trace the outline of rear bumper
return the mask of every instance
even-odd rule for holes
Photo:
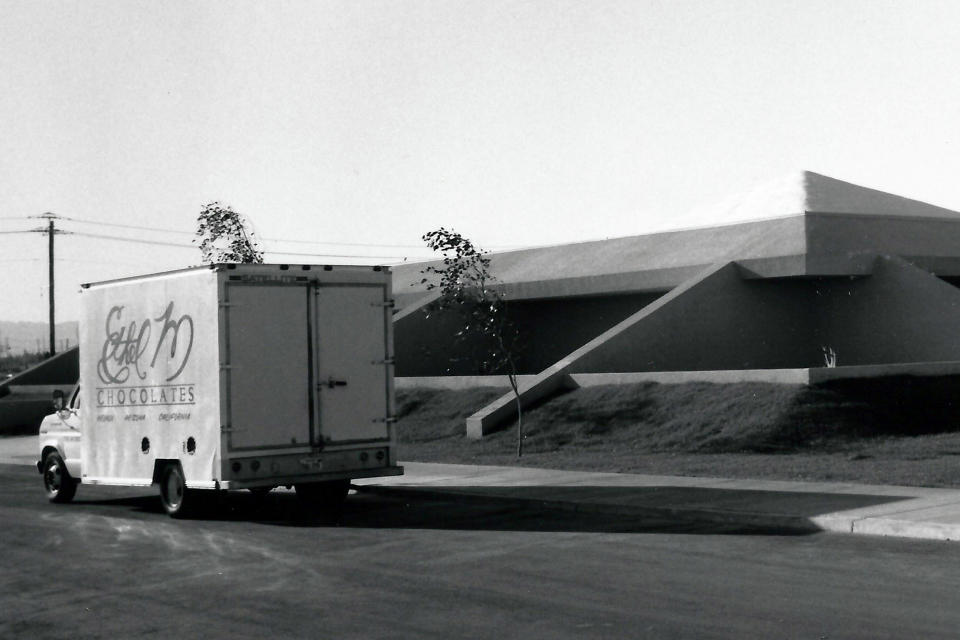
[[[258,478],[225,480],[220,482],[220,488],[230,490],[263,487],[271,487],[292,485],[304,483],[311,483],[342,479],[351,479],[402,475],[404,471],[402,465],[368,469],[360,469],[331,472],[319,472]]]

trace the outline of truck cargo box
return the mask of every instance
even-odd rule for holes
[[[179,464],[187,488],[250,489],[403,473],[397,465],[394,426],[391,275],[386,267],[234,264],[210,266],[86,285],[81,293],[79,414],[81,425],[79,473],[83,484],[148,485],[162,481],[164,467]]]

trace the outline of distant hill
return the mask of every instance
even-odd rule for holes
[[[22,322],[0,321],[0,355],[15,355],[26,353],[45,352],[49,350],[49,327],[46,323],[38,322]],[[57,352],[78,344],[78,325],[76,321],[57,323],[55,334]]]

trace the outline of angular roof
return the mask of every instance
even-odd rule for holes
[[[713,226],[504,252],[491,253],[491,271],[503,284],[511,299],[557,297],[635,291],[669,290],[709,265],[736,260],[757,277],[832,275],[861,275],[868,272],[873,254],[899,254],[923,267],[950,275],[960,275],[960,213],[914,200],[871,189],[802,170],[697,211],[699,216],[718,222]],[[424,295],[420,272],[429,262],[394,266],[394,291],[400,306]]]
[[[915,200],[864,187],[805,170],[793,172],[706,206],[697,208],[694,213],[698,219],[710,220],[714,224],[736,221],[751,221],[797,215],[818,213],[921,218],[954,218],[960,215],[954,211]]]

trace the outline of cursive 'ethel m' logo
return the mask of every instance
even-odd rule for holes
[[[102,349],[101,357],[97,364],[97,372],[100,379],[106,384],[122,384],[128,381],[132,371],[141,381],[147,377],[147,370],[155,367],[159,357],[173,373],[164,380],[168,382],[178,377],[188,362],[192,348],[194,335],[194,325],[191,317],[185,313],[175,320],[172,300],[160,316],[151,320],[146,318],[139,322],[133,320],[124,325],[123,306],[113,306],[107,316],[105,326],[106,336]],[[159,333],[157,339],[153,342],[154,326]]]

